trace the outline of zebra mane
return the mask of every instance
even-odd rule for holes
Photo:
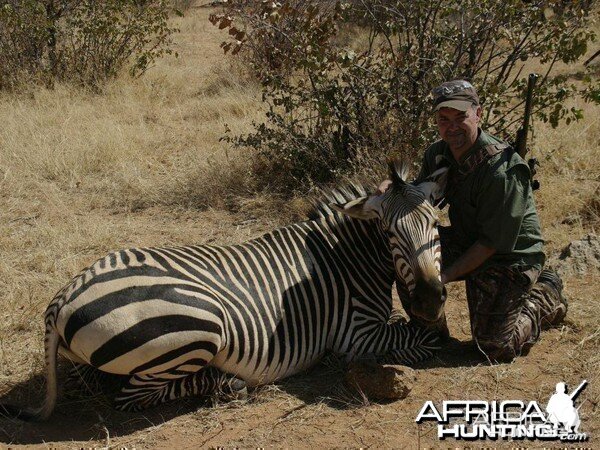
[[[371,191],[367,190],[362,183],[350,182],[345,184],[328,189],[321,189],[308,201],[312,204],[312,209],[308,214],[309,220],[315,220],[320,218],[334,216],[338,218],[343,218],[348,217],[329,207],[331,203],[338,203],[342,204],[358,198],[370,195]]]

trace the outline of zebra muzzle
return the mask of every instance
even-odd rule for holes
[[[424,322],[433,323],[437,322],[444,315],[444,305],[447,293],[445,286],[437,280],[431,283],[426,283],[419,280],[413,293],[413,298],[411,302],[411,312],[415,317]]]

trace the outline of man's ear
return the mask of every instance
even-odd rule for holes
[[[377,197],[361,197],[343,204],[333,203],[329,204],[331,208],[339,212],[354,218],[365,220],[373,219],[379,217],[376,207],[377,202],[373,200]]]
[[[477,106],[476,111],[475,109],[475,114],[477,117],[478,118],[477,122],[479,123],[481,121],[482,115],[482,108],[481,106]]]
[[[445,193],[448,175],[448,167],[442,167],[431,174],[421,183],[417,186],[425,193],[431,204],[435,205],[443,199]]]

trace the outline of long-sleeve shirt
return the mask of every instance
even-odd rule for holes
[[[459,177],[454,176],[468,157],[485,146],[503,144],[500,140],[480,130],[477,141],[457,162],[454,158],[448,145],[442,140],[435,142],[426,150],[420,174],[416,181],[422,180],[443,165],[450,166],[449,184],[446,190],[446,200],[449,205],[449,218],[459,247],[466,250],[477,241],[484,245],[495,249],[496,253],[476,271],[480,271],[492,265],[503,265],[542,268],[545,261],[541,231],[530,182],[530,169],[518,154],[509,148],[480,162],[472,171]]]

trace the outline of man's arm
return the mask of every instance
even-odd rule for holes
[[[530,191],[529,182],[529,170],[525,164],[519,164],[506,173],[496,173],[479,192],[477,216],[476,223],[479,233],[478,240],[453,264],[442,273],[442,281],[446,283],[454,281],[469,274],[478,268],[496,252],[505,253],[512,252],[516,243],[524,216],[527,203],[527,196]]]
[[[441,276],[441,280],[443,284],[449,283],[467,275],[475,270],[479,267],[497,251],[494,248],[488,247],[478,242],[476,242],[449,267],[442,272]]]

